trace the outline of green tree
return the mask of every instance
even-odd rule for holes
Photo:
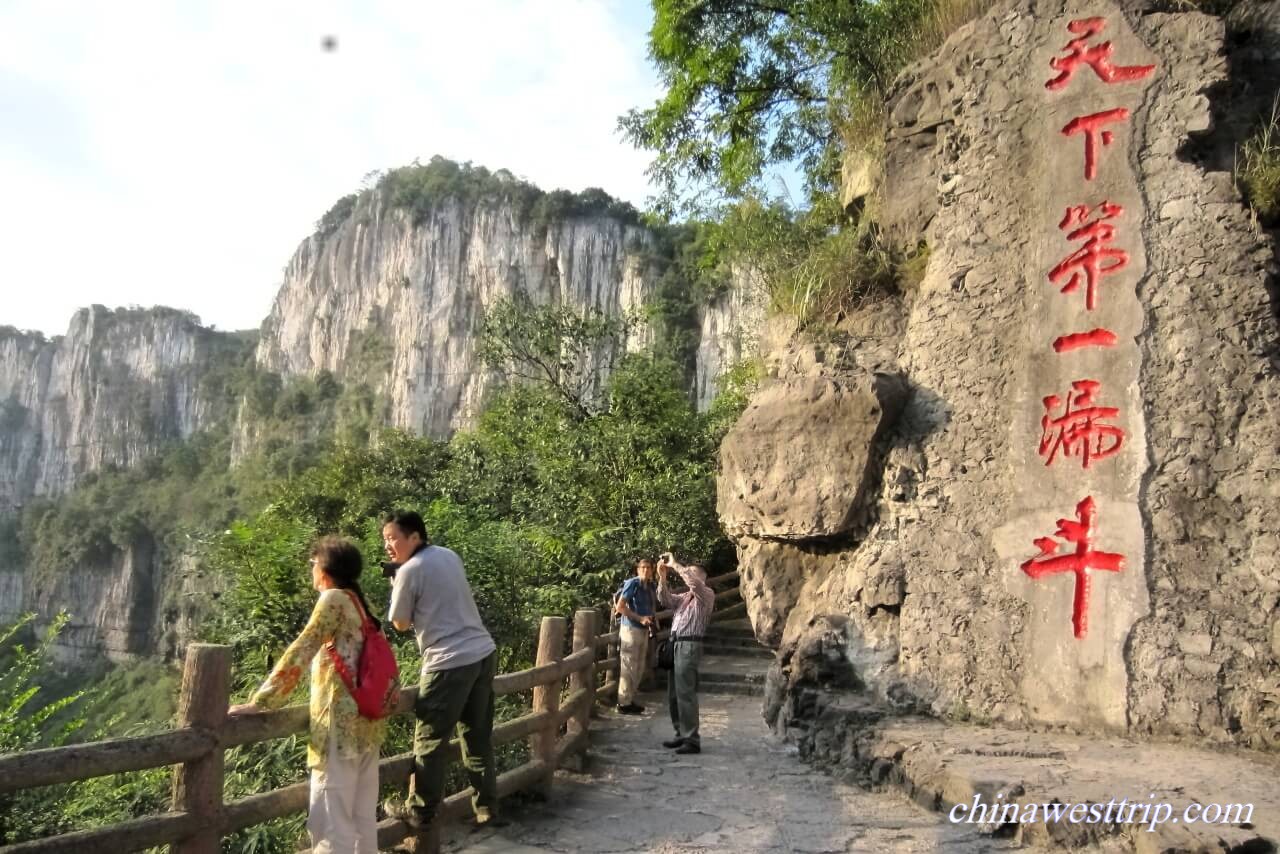
[[[510,379],[537,383],[553,390],[580,415],[588,416],[598,405],[596,392],[601,376],[609,372],[622,350],[627,333],[638,321],[637,316],[617,317],[592,307],[580,313],[565,305],[535,305],[526,295],[518,294],[515,298],[498,301],[485,315],[480,336],[479,355],[487,367],[503,373]]]
[[[667,91],[651,108],[631,110],[620,119],[620,127],[634,143],[657,153],[650,171],[664,190],[663,205],[670,211],[685,190],[711,184],[735,199],[753,187],[770,166],[797,161],[805,168],[811,191],[829,190],[838,170],[837,129],[860,95],[883,95],[896,73],[909,58],[932,3],[928,0],[775,0],[763,3],[735,0],[653,0],[655,17],[649,40],[650,54]]]

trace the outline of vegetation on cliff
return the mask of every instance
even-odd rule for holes
[[[653,107],[632,109],[619,122],[634,143],[655,152],[651,170],[664,192],[662,203],[669,211],[678,208],[689,187],[713,186],[731,200],[763,193],[762,180],[772,167],[797,163],[803,169],[811,202],[831,196],[838,187],[841,157],[852,132],[879,130],[867,127],[868,113],[874,117],[896,74],[910,61],[924,54],[988,3],[983,0],[890,0],[883,2],[820,0],[782,0],[770,4],[654,0],[655,19],[650,34],[650,55],[667,90]]]
[[[1246,198],[1263,224],[1269,226],[1280,226],[1280,96],[1273,104],[1270,116],[1263,120],[1255,134],[1247,140],[1242,147],[1236,170],[1237,179]]]
[[[503,169],[493,171],[470,162],[459,163],[438,155],[423,164],[416,161],[408,166],[372,173],[365,189],[341,198],[316,222],[316,234],[322,237],[330,236],[356,213],[362,200],[375,193],[381,194],[391,207],[407,211],[417,223],[424,223],[440,205],[447,203],[467,205],[492,204],[505,206],[522,222],[544,229],[551,223],[578,217],[603,216],[628,225],[639,225],[643,218],[631,204],[614,198],[600,188],[589,188],[576,193],[565,190],[545,191]]]
[[[868,300],[883,299],[909,288],[918,273],[918,246],[888,246],[875,223],[875,196],[846,210],[839,201],[843,162],[849,151],[862,151],[874,187],[882,145],[885,97],[896,74],[987,5],[986,0],[895,0],[885,3],[792,0],[766,5],[655,0],[649,51],[667,89],[653,107],[633,109],[619,120],[630,140],[655,153],[651,173],[663,190],[657,204],[665,213],[697,213],[713,220],[711,243],[726,262],[751,270],[767,289],[771,310],[796,317],[802,329],[827,329]],[[799,168],[805,182],[803,201],[770,190],[770,181],[777,168]]]

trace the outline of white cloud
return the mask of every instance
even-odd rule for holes
[[[649,158],[618,138],[615,118],[631,106],[651,103],[659,91],[645,57],[645,0],[617,3],[583,0],[488,0],[457,4],[410,2],[139,3],[103,4],[18,0],[0,6],[0,188],[0,229],[6,249],[0,269],[0,322],[57,334],[82,305],[166,304],[189,309],[222,328],[255,327],[268,312],[284,263],[335,198],[356,188],[365,172],[439,154],[512,171],[548,189],[598,186],[640,205],[651,191],[643,174]],[[335,35],[337,51],[322,51],[321,38]]]

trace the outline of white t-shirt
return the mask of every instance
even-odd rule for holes
[[[482,623],[460,558],[454,551],[438,546],[428,546],[421,549],[398,569],[394,578],[388,616],[394,622],[411,622],[423,660],[422,673],[456,668],[479,662],[495,650],[494,641]]]

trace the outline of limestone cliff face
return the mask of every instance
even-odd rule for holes
[[[499,300],[521,294],[538,304],[597,310],[617,317],[641,310],[651,298],[660,272],[653,258],[653,236],[645,229],[605,216],[574,217],[543,223],[529,222],[506,204],[445,200],[422,221],[388,204],[381,190],[363,195],[346,220],[329,235],[314,235],[303,242],[286,268],[285,279],[263,328],[257,356],[259,367],[287,377],[329,371],[338,377],[372,381],[389,402],[387,414],[391,425],[425,435],[446,436],[471,422],[494,380],[476,357],[476,343],[484,311]],[[709,403],[717,373],[745,352],[740,339],[724,332],[745,319],[747,300],[735,289],[703,311],[703,333],[696,355],[696,399]],[[649,342],[652,333],[642,323],[625,343],[626,350],[637,350]],[[597,353],[594,359],[603,367],[615,353]]]
[[[776,423],[809,415],[809,437],[786,448],[798,468],[782,489],[758,431],[731,432],[722,455],[721,513],[739,543],[744,596],[760,637],[780,648],[766,709],[774,724],[814,743],[829,692],[863,691],[900,708],[1026,724],[1195,738],[1271,747],[1280,746],[1280,571],[1275,514],[1280,488],[1280,336],[1275,313],[1275,243],[1254,225],[1230,177],[1231,123],[1220,116],[1257,115],[1275,90],[1276,38],[1262,26],[1236,37],[1228,66],[1222,19],[1197,13],[1128,15],[1111,3],[1005,2],[956,33],[934,57],[908,70],[896,85],[886,152],[886,226],[906,242],[925,237],[932,253],[923,283],[901,305],[895,351],[887,365],[883,338],[852,327],[838,346],[792,346],[772,356]],[[1128,86],[1104,84],[1086,64],[1061,91],[1045,86],[1070,36],[1068,21],[1102,19],[1118,63],[1155,69]],[[1053,266],[1082,246],[1072,209],[1115,226],[1106,246],[1124,252],[1126,266],[1101,278],[1096,306],[1086,305],[1085,282],[1050,281]],[[908,390],[901,414],[889,424],[884,397],[866,396],[860,413],[814,408],[813,379],[852,391],[888,371],[904,378]],[[1085,404],[1083,388],[1112,414],[1090,416],[1116,430],[1074,442],[1070,455],[1054,456],[1057,419]],[[1129,117],[1096,145],[1097,174],[1085,174],[1083,138],[1064,132],[1072,118],[1123,106]],[[866,462],[842,491],[816,476],[819,443],[844,462],[855,435]],[[1078,575],[1050,557],[1089,553],[1083,600]],[[1112,331],[1115,339],[1083,347],[1057,338],[1094,329]]]
[[[699,342],[696,354],[693,396],[699,408],[705,410],[716,396],[718,379],[735,364],[759,354],[760,339],[765,327],[766,297],[763,283],[747,269],[737,268],[732,271],[730,286],[712,298],[701,310]]]
[[[66,335],[52,339],[5,329],[0,335],[0,516],[11,513],[32,497],[55,497],[73,487],[81,477],[109,466],[131,467],[174,442],[229,418],[234,408],[206,378],[219,367],[248,356],[249,344],[241,337],[203,328],[192,315],[171,309],[111,310],[95,306],[76,313]],[[34,609],[44,622],[63,609],[72,617],[57,645],[69,658],[102,651],[113,656],[141,655],[176,644],[179,614],[163,614],[159,606],[171,586],[185,583],[176,566],[162,566],[159,551],[149,536],[145,536],[94,564],[72,567],[51,577],[33,575],[22,565],[0,565],[0,621]]]
[[[191,314],[168,309],[114,311],[95,305],[76,313],[66,335],[48,341],[41,336],[9,329],[0,330],[0,509],[6,511],[33,495],[57,495],[72,487],[81,476],[109,465],[128,467],[151,455],[168,442],[186,438],[227,414],[227,409],[202,389],[201,379],[214,367],[242,351],[245,345],[235,337],[203,328]]]

